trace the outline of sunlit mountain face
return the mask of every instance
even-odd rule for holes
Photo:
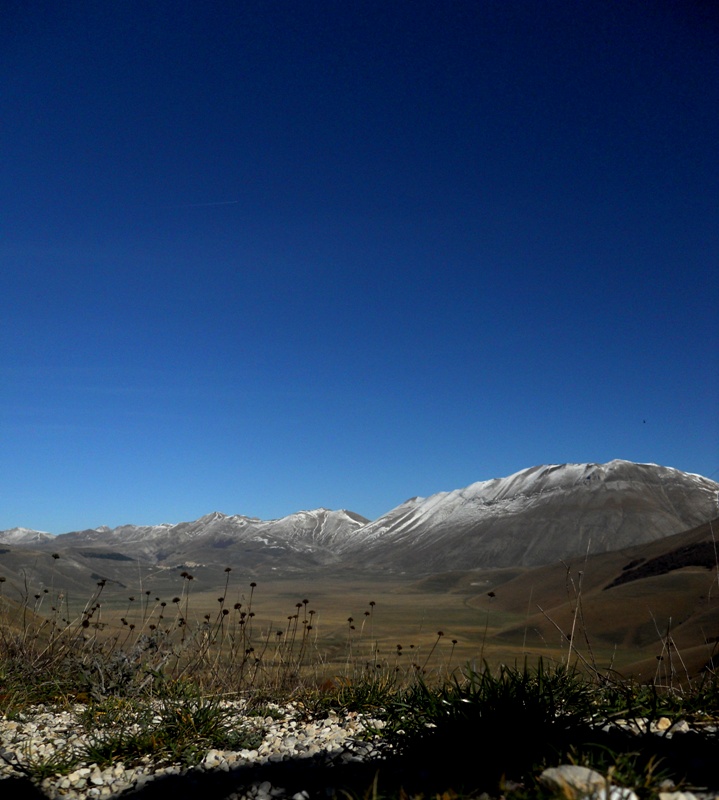
[[[423,574],[449,570],[549,564],[578,555],[606,552],[656,540],[691,528],[717,516],[718,482],[663,466],[615,460],[605,464],[544,465],[526,469],[506,477],[475,483],[462,489],[409,499],[372,522],[351,511],[320,508],[270,520],[213,512],[191,522],[95,529],[57,535],[20,528],[0,532],[0,542],[13,546],[61,552],[67,550],[108,562],[131,559],[163,566],[194,564],[272,568],[281,571],[333,566]]]

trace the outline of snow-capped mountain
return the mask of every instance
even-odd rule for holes
[[[54,539],[53,535],[45,532],[19,527],[0,531],[0,542],[8,544],[23,545],[30,545],[50,541]]]
[[[475,483],[463,489],[410,500],[344,538],[340,548],[345,557],[353,556],[368,566],[391,566],[398,569],[431,571],[480,567],[531,566],[550,563],[576,555],[602,552],[651,541],[691,528],[718,515],[719,484],[703,477],[656,465],[615,460],[605,464],[568,464],[531,467],[504,478]]]
[[[719,483],[670,468],[617,460],[604,464],[572,464],[536,466],[505,477],[472,484],[466,488],[408,500],[373,522],[349,511],[319,508],[271,520],[211,513],[192,522],[143,526],[128,525],[67,533],[56,536],[23,529],[0,531],[0,542],[49,550],[70,549],[84,557],[137,559],[165,566],[195,563],[212,565],[301,569],[330,565],[424,573],[481,567],[536,566],[587,553],[604,552],[656,540],[688,529],[718,516]]]
[[[291,555],[296,559],[303,555],[306,562],[323,562],[333,555],[328,542],[366,524],[368,519],[344,510],[334,511],[322,508],[310,511],[301,511],[280,519],[264,520],[238,515],[228,516],[219,512],[213,512],[191,522],[145,526],[126,525],[111,529],[100,529],[62,534],[54,538],[54,546],[102,546],[159,563],[169,562],[195,561],[204,563],[210,560],[233,561],[240,551],[248,561],[255,562],[261,551],[267,556]]]

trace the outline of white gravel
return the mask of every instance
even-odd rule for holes
[[[244,702],[224,702],[224,707],[236,714],[238,726],[264,733],[258,748],[233,751],[210,749],[196,765],[166,764],[159,766],[146,757],[131,765],[118,762],[103,768],[93,763],[82,762],[68,774],[47,777],[38,785],[48,798],[72,800],[76,798],[109,798],[138,787],[160,776],[185,774],[194,771],[214,771],[227,772],[238,767],[274,763],[296,758],[325,757],[330,761],[348,762],[364,759],[375,753],[377,746],[366,741],[368,728],[382,728],[383,722],[354,712],[338,713],[330,712],[324,717],[307,720],[295,704],[271,707],[272,716],[260,717],[248,714]],[[23,774],[23,770],[37,763],[81,751],[91,740],[80,719],[86,706],[78,705],[66,710],[54,710],[40,706],[25,710],[12,719],[0,718],[0,779]],[[242,793],[229,794],[232,799],[286,797],[283,789],[262,781]],[[295,800],[304,800],[304,793],[292,795]]]
[[[228,778],[225,800],[310,800],[308,791],[292,792],[263,778],[241,789],[233,782],[236,769],[311,758],[322,765],[351,763],[387,755],[387,745],[372,733],[384,727],[382,721],[354,712],[330,713],[312,718],[297,704],[265,706],[271,715],[262,717],[249,713],[244,701],[222,703],[237,727],[261,734],[261,740],[255,748],[232,751],[210,749],[190,767],[181,763],[159,764],[147,756],[132,764],[117,762],[103,768],[94,763],[77,762],[67,774],[54,774],[37,784],[48,800],[91,798],[110,799],[134,791],[163,776],[186,776],[190,783],[204,773]],[[82,752],[92,738],[81,719],[87,708],[82,704],[66,709],[55,709],[39,706],[27,709],[12,718],[0,717],[0,799],[5,797],[2,779],[21,775],[38,764]],[[605,731],[615,728],[637,736],[648,733],[670,740],[691,731],[715,737],[719,734],[716,725],[690,725],[686,722],[661,718],[650,723],[647,719],[617,720],[603,727]],[[717,793],[694,789],[694,794],[677,792],[668,786],[661,800],[719,800]],[[635,800],[626,794],[607,800]],[[125,729],[132,730],[132,724],[128,722]]]

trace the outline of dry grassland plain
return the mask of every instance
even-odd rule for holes
[[[171,630],[173,638],[192,630],[217,628],[216,643],[238,641],[241,615],[252,612],[249,644],[270,659],[277,649],[304,638],[303,664],[315,666],[318,677],[344,672],[370,662],[409,670],[412,665],[445,675],[463,666],[502,663],[513,665],[542,658],[559,663],[577,663],[653,680],[663,668],[697,674],[715,653],[719,614],[719,570],[692,565],[612,586],[639,554],[644,560],[685,542],[684,535],[662,543],[534,568],[483,569],[439,573],[423,577],[355,569],[278,570],[266,565],[250,569],[218,563],[163,567],[88,550],[55,559],[47,552],[2,548],[0,571],[8,580],[0,586],[0,594],[43,617],[51,617],[51,607],[61,605],[64,619],[77,620],[97,593],[90,632],[101,638],[118,635],[126,645],[149,630]],[[698,529],[687,542],[707,537]],[[4,615],[6,622],[14,617],[9,606]],[[178,632],[180,617],[187,628]]]
[[[198,569],[191,582],[165,571],[146,575],[136,589],[105,585],[93,624],[105,637],[133,625],[137,633],[156,623],[161,612],[166,629],[175,626],[182,616],[189,630],[219,626],[222,613],[221,636],[238,635],[240,614],[251,611],[251,645],[269,659],[278,646],[294,637],[296,651],[303,634],[306,638],[304,662],[315,669],[318,680],[372,663],[408,669],[413,665],[444,676],[467,665],[534,662],[538,658],[633,673],[632,665],[642,661],[642,678],[652,678],[665,653],[668,634],[678,649],[680,671],[683,650],[693,670],[713,654],[707,631],[717,623],[719,591],[711,598],[713,576],[701,569],[688,569],[604,591],[602,573],[593,580],[559,565],[542,571],[513,569],[445,573],[422,579],[407,576],[324,571],[308,574],[243,576],[240,569],[228,573],[208,568]],[[71,604],[76,614],[87,600],[76,596]]]

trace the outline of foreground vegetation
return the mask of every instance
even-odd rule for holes
[[[85,748],[28,760],[21,770],[34,781],[70,772],[82,763],[130,764],[149,757],[155,763],[198,764],[209,749],[235,750],[255,748],[263,735],[256,725],[239,725],[226,700],[243,700],[246,718],[277,715],[288,701],[305,717],[321,717],[330,712],[360,712],[379,723],[365,731],[368,738],[385,744],[385,758],[348,773],[340,797],[452,798],[482,796],[522,799],[552,794],[536,781],[543,768],[567,762],[594,767],[615,785],[631,787],[642,798],[656,796],[662,787],[716,783],[707,748],[715,747],[716,733],[689,740],[691,756],[678,743],[651,732],[682,720],[698,725],[715,722],[719,714],[719,684],[711,670],[698,678],[670,679],[641,685],[599,668],[572,647],[561,660],[525,659],[510,666],[482,661],[471,666],[452,664],[457,641],[438,630],[424,646],[379,644],[374,601],[369,601],[359,620],[348,616],[343,634],[328,642],[317,638],[316,613],[308,599],[297,600],[281,626],[259,625],[254,611],[256,584],[250,583],[241,601],[230,602],[230,569],[213,613],[195,613],[192,604],[192,574],[182,573],[182,592],[166,601],[147,592],[128,598],[126,608],[111,615],[103,605],[103,579],[80,612],[72,616],[61,592],[27,590],[19,602],[0,596],[0,712],[7,718],[18,717],[38,703],[61,708],[83,704],[82,723],[91,735]],[[642,719],[636,734],[615,723]]]

